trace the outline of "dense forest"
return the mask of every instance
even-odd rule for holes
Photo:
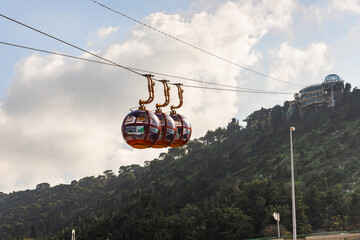
[[[301,117],[295,113],[290,120],[285,119],[288,102],[269,109],[262,109],[253,113],[246,119],[247,127],[240,126],[238,119],[232,119],[226,127],[207,132],[205,136],[191,141],[184,148],[170,148],[156,159],[145,162],[144,166],[134,165],[120,167],[118,173],[108,170],[96,177],[86,177],[67,185],[60,185],[52,187],[47,183],[39,183],[34,190],[19,191],[8,194],[0,193],[0,239],[71,239],[71,230],[75,229],[78,240],[105,239],[137,240],[232,239],[242,239],[269,236],[276,236],[276,223],[272,217],[274,210],[281,214],[281,235],[291,235],[291,195],[290,170],[289,127],[294,125],[297,129],[293,134],[296,187],[296,202],[298,234],[329,231],[360,230],[360,153],[358,147],[360,143],[360,89],[352,89],[348,84],[343,98],[334,108],[325,108]]]

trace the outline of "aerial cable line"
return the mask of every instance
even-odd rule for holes
[[[149,25],[131,17],[114,9],[107,6],[94,0],[90,0],[93,2],[97,4],[102,7],[103,7],[124,17],[128,19],[144,26],[150,29],[166,36],[177,41],[197,50],[209,55],[223,61],[238,67],[256,74],[273,80],[292,85],[299,86],[304,86],[299,84],[293,83],[276,78],[262,73],[249,68],[236,63],[218,55],[211,52],[207,50],[205,50],[195,45],[185,41],[179,38],[169,34],[156,28]]]
[[[227,91],[236,92],[249,93],[266,94],[280,94],[285,95],[292,94],[292,95],[295,93],[283,92],[264,92],[266,91],[262,92],[257,91],[243,90],[232,89],[218,88],[208,87],[200,86],[196,86],[186,85],[184,84],[181,86],[191,88],[205,89],[210,90]],[[169,84],[172,85],[176,85],[174,84]]]
[[[26,49],[35,51],[40,52],[46,53],[54,55],[57,55],[65,57],[70,58],[96,63],[113,66],[118,66],[110,63],[84,58],[78,57],[70,55],[60,53],[56,52],[49,51],[36,48],[24,46],[22,45],[14,44],[6,42],[1,42],[0,40],[0,44],[16,47]]]
[[[185,87],[194,88],[211,90],[228,91],[236,92],[249,93],[269,94],[282,94],[286,95],[289,94],[293,94],[295,93],[285,92],[265,91],[261,90],[249,89],[237,89],[237,87],[231,87],[236,89],[215,88],[211,87],[199,86],[195,86],[191,85],[181,84],[181,86]],[[155,81],[160,82],[163,80],[152,78]],[[178,83],[167,83],[170,85],[178,85]],[[220,84],[219,84],[220,86],[222,85]]]
[[[96,54],[79,47],[72,44],[56,37],[41,31],[23,23],[11,18],[6,16],[2,14],[0,14],[0,16],[30,29],[37,32],[54,39],[65,44],[84,52],[103,60],[117,66],[134,73],[139,75],[143,76],[143,74],[116,63],[112,61],[102,57]]]
[[[205,81],[198,80],[179,76],[162,73],[130,67],[126,67],[126,68],[147,73],[155,74],[170,77],[181,79],[189,81],[197,82],[205,84],[209,84],[219,86],[231,88],[239,90],[238,92],[264,93],[265,94],[292,94],[294,93],[289,93],[270,91],[260,90],[248,88],[244,88],[235,86],[221,84]],[[111,63],[94,60],[86,58],[78,57],[70,55],[54,52],[35,48],[4,42],[0,42],[0,44],[16,47],[31,50],[50,54],[57,55],[69,58],[80,60],[101,64],[117,67],[119,67],[118,66]],[[197,88],[195,87],[206,89],[219,90],[226,91],[230,91],[230,89],[223,89],[209,88],[197,86],[183,85],[186,87],[190,87]],[[160,80],[159,80],[153,79],[157,81],[162,81]]]

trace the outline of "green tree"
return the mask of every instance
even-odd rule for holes
[[[244,239],[250,236],[254,233],[254,229],[252,224],[251,223],[251,219],[249,216],[245,215],[243,211],[236,207],[228,207],[224,209],[223,218],[224,218],[225,228],[222,234],[224,237],[224,239],[234,240],[239,239]]]
[[[356,188],[353,194],[352,195],[349,210],[350,208],[349,215],[349,221],[352,226],[356,229],[358,229],[360,226],[360,188]]]

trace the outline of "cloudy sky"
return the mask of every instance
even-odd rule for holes
[[[240,65],[287,82],[281,82],[255,74],[215,58],[156,32],[106,9],[89,0],[72,1],[20,0],[0,0],[1,14],[10,17],[90,51],[124,66],[143,69],[222,84],[272,91],[296,93],[304,85],[320,82],[327,74],[335,73],[354,86],[360,86],[358,74],[360,55],[360,1],[352,0],[337,1],[249,0],[230,1],[210,0],[98,1],[146,24]],[[127,146],[121,135],[121,124],[129,109],[137,106],[139,99],[147,98],[146,79],[120,68],[76,60],[12,47],[0,44],[0,168],[0,191],[5,192],[35,188],[38,183],[47,182],[53,185],[70,182],[83,177],[100,174],[105,170],[110,169],[117,173],[119,166],[151,160],[166,150],[134,150]],[[178,112],[186,116],[193,125],[193,138],[198,138],[210,130],[226,126],[233,116],[241,120],[254,111],[262,107],[270,107],[293,99],[292,95],[275,95],[225,92],[188,88],[184,88],[184,105]],[[87,58],[96,58],[0,17],[0,41]],[[154,109],[155,103],[163,102],[162,86],[158,83],[155,87],[155,100],[147,109]],[[178,104],[175,86],[171,91],[172,104]],[[199,84],[169,77],[170,82],[180,82],[190,85]]]

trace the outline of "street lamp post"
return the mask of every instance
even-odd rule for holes
[[[290,144],[291,162],[291,171],[292,189],[292,218],[293,224],[293,240],[295,240],[297,239],[296,226],[296,216],[295,199],[295,193],[294,174],[294,170],[293,155],[293,151],[292,136],[292,132],[295,131],[295,127],[290,127]]]
[[[278,238],[279,240],[280,238],[280,226],[279,228],[280,214],[278,212],[274,212],[273,215],[274,218],[277,222]]]

